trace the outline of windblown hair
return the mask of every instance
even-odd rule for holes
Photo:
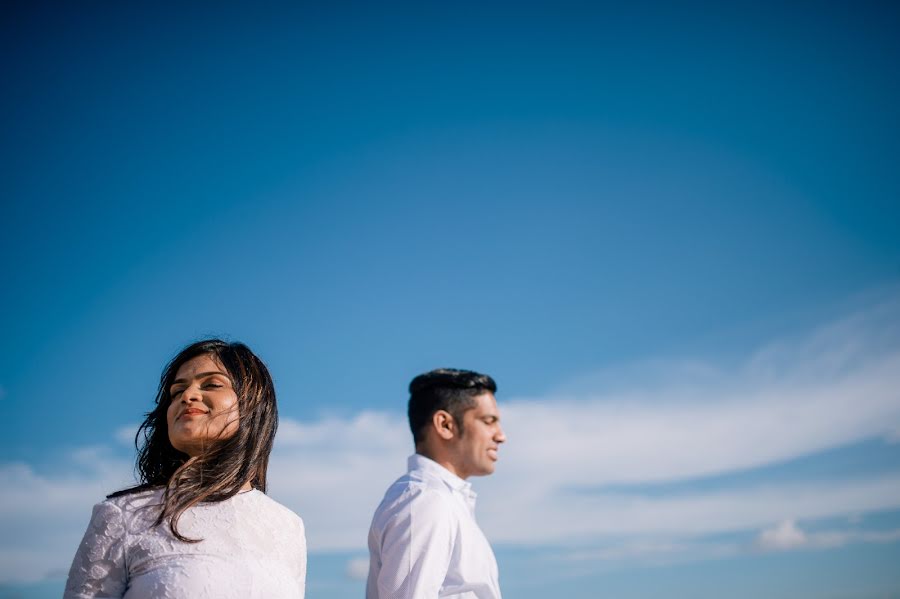
[[[408,405],[408,418],[414,442],[417,446],[425,439],[425,432],[435,412],[444,410],[451,414],[461,434],[464,434],[462,417],[465,411],[476,406],[476,397],[487,392],[495,393],[497,389],[495,381],[489,376],[472,371],[443,368],[425,373],[414,378],[409,385],[410,397]]]
[[[266,474],[278,421],[274,384],[264,363],[244,343],[229,343],[215,338],[190,344],[167,364],[163,371],[156,397],[156,407],[147,414],[136,435],[135,442],[138,452],[136,466],[140,482],[137,486],[114,493],[108,497],[115,497],[158,487],[165,487],[161,508],[156,523],[157,527],[167,521],[173,535],[184,542],[198,542],[182,535],[178,529],[178,521],[187,509],[201,502],[218,502],[234,497],[248,481],[255,488],[265,492],[267,488]],[[192,359],[206,354],[219,362],[228,373],[238,400],[238,429],[232,436],[212,440],[200,456],[191,457],[175,449],[169,440],[167,414],[171,400],[170,390],[180,366]]]

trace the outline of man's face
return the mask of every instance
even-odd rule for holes
[[[456,438],[452,456],[454,468],[458,476],[465,479],[471,476],[480,476],[493,474],[498,456],[498,448],[506,439],[500,424],[500,415],[494,395],[488,391],[475,397],[476,406],[463,413],[462,434]]]

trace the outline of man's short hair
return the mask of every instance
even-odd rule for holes
[[[475,397],[488,392],[495,393],[497,388],[495,381],[489,376],[472,371],[446,368],[441,368],[425,373],[414,378],[409,385],[410,397],[408,407],[409,423],[416,446],[423,441],[427,426],[436,412],[442,409],[451,414],[461,435],[464,412],[476,406]]]

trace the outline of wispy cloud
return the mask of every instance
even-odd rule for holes
[[[735,547],[697,550],[699,537],[742,531],[756,550],[826,547],[853,542],[887,542],[898,539],[896,531],[810,533],[796,523],[900,508],[900,470],[873,473],[848,479],[793,480],[786,478],[741,482],[740,473],[866,440],[896,439],[900,424],[900,301],[890,301],[793,339],[775,341],[742,361],[659,361],[628,368],[631,383],[621,377],[587,377],[548,397],[500,399],[508,439],[495,476],[474,481],[479,493],[479,520],[494,542],[570,548],[606,542],[601,552],[581,554],[598,560],[637,559],[642,555],[717,554]],[[326,418],[313,422],[282,419],[270,472],[273,496],[304,516],[310,550],[363,550],[371,515],[387,485],[402,472],[413,444],[400,405],[395,413],[365,411],[348,418]],[[36,533],[44,545],[23,546],[11,540],[0,543],[4,558],[0,580],[34,577],[67,564],[90,513],[90,505],[130,480],[131,464],[103,450],[89,449],[70,458],[77,467],[68,475],[38,474],[25,463],[0,466],[0,522],[4,531]],[[733,477],[727,486],[692,485],[692,481],[728,474]],[[123,427],[115,436],[132,438],[134,427]],[[601,383],[611,378],[620,381],[614,388]],[[361,561],[347,576],[362,573]],[[677,492],[665,486],[678,481]]]
[[[399,415],[373,412],[363,412],[350,419],[327,419],[314,423],[303,423],[287,419],[280,424],[278,441],[270,465],[273,496],[295,509],[304,517],[310,547],[325,549],[358,549],[364,546],[371,516],[387,485],[398,476],[405,465],[405,458],[414,450],[406,423]]]
[[[114,434],[115,439],[121,444],[134,447],[135,437],[139,427],[139,424],[130,424],[118,428]]]
[[[668,565],[738,556],[749,553],[746,545],[736,541],[726,541],[702,538],[688,538],[674,539],[663,536],[651,538],[611,538],[600,541],[600,547],[585,547],[573,549],[556,546],[547,548],[541,560],[558,564],[559,568],[578,574],[594,573],[600,570],[612,570],[625,564],[660,565]]]
[[[808,536],[801,530],[797,526],[794,520],[789,519],[781,522],[775,527],[761,531],[756,540],[756,546],[762,550],[788,550],[806,545],[809,541]]]
[[[480,520],[496,541],[531,544],[550,543],[561,545],[609,536],[648,535],[693,536],[754,529],[783,518],[785,513],[808,519],[826,518],[853,512],[868,512],[900,508],[900,475],[896,476],[848,482],[832,481],[815,484],[784,484],[765,487],[738,488],[729,491],[699,492],[683,495],[652,497],[640,495],[599,494],[594,496],[567,496],[551,490],[525,499],[521,508],[513,508],[501,498],[485,497],[485,509],[480,511]],[[541,514],[539,521],[522,528],[522,518],[528,514]]]
[[[630,386],[606,393],[583,391],[579,397],[562,395],[504,404],[504,419],[512,440],[505,452],[509,468],[522,468],[572,484],[592,485],[675,480],[707,476],[766,465],[873,437],[892,438],[900,424],[900,309],[895,302],[826,326],[799,340],[775,342],[732,368],[692,362],[683,368],[676,362],[649,366],[637,372]]]
[[[366,557],[357,557],[347,561],[345,571],[345,575],[350,579],[364,581],[367,579],[369,566],[369,559]]]
[[[693,361],[685,369],[671,362],[647,369],[630,385],[616,390],[502,401],[502,412],[509,440],[495,476],[475,482],[481,493],[479,519],[495,541],[514,543],[563,543],[605,535],[652,534],[691,535],[757,529],[790,516],[806,519],[900,507],[900,472],[841,481],[757,483],[723,490],[688,490],[650,494],[616,491],[622,485],[688,481],[768,466],[867,439],[888,438],[900,425],[900,310],[895,302],[877,306],[793,340],[775,342],[731,367]],[[402,414],[363,413],[352,419],[324,421],[312,424],[286,423],[288,433],[273,464],[274,492],[309,518],[310,545],[333,549],[360,548],[370,517],[387,483],[399,473],[411,448]]]
[[[793,519],[788,519],[760,532],[756,538],[754,545],[757,549],[764,551],[784,551],[804,548],[811,549],[818,549],[838,547],[854,543],[886,543],[900,540],[900,529],[894,529],[879,531],[848,529],[850,530],[832,530],[812,532],[804,532]]]
[[[39,474],[29,465],[21,463],[0,463],[0,526],[2,532],[0,544],[0,582],[41,580],[52,573],[66,572],[89,519],[91,506],[112,491],[133,483],[131,462],[117,457],[105,447],[87,447],[74,452],[66,458],[65,473]]]

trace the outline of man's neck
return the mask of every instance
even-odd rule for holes
[[[443,452],[435,452],[423,447],[416,447],[416,453],[431,460],[444,468],[456,476],[463,480],[467,480],[468,476],[460,473],[448,456],[440,454]]]

